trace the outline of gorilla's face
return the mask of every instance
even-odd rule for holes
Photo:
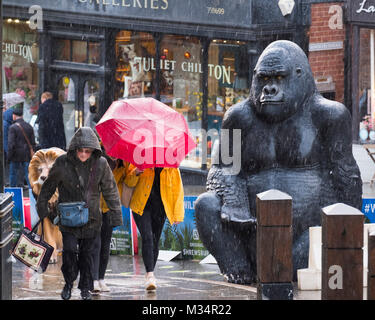
[[[296,112],[302,103],[305,95],[303,81],[303,70],[293,59],[290,52],[289,54],[282,48],[275,47],[265,51],[261,56],[254,70],[254,75],[251,90],[251,97],[254,103],[256,113],[263,119],[270,122],[278,122],[288,118]]]

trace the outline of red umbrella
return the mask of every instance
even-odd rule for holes
[[[159,101],[152,98],[138,98],[117,101],[113,102],[96,126],[96,129],[102,141],[104,147],[108,155],[130,162],[142,169],[153,167],[178,167],[180,163],[190,151],[196,147],[196,145],[183,115],[177,112],[168,106]]]

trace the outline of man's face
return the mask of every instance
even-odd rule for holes
[[[93,151],[93,149],[91,148],[78,148],[76,151],[78,159],[83,162],[87,161],[90,158]]]

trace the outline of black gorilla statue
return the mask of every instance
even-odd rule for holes
[[[207,192],[198,197],[195,208],[198,232],[203,243],[217,261],[221,271],[230,283],[256,283],[256,194],[272,189],[277,189],[292,196],[293,214],[293,257],[294,281],[296,277],[296,269],[307,268],[309,245],[308,227],[320,225],[321,208],[331,204],[341,202],[361,209],[362,195],[362,183],[358,166],[352,154],[351,117],[346,107],[340,103],[323,98],[317,91],[307,57],[301,48],[293,42],[281,40],[271,43],[260,56],[255,69],[249,98],[229,109],[224,116],[220,145],[216,153],[216,164],[210,169],[207,180]],[[240,170],[233,173],[228,162],[223,160],[223,149],[240,157]],[[234,129],[242,130],[240,143],[234,139]]]

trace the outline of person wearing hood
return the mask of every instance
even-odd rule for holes
[[[91,299],[91,292],[93,288],[93,252],[97,239],[100,235],[102,220],[102,214],[100,210],[100,200],[101,192],[110,211],[112,227],[122,225],[122,217],[120,199],[116,183],[107,161],[102,155],[100,144],[93,130],[88,127],[82,127],[76,131],[69,144],[67,153],[58,157],[52,167],[46,180],[43,185],[36,204],[38,213],[41,220],[49,215],[48,202],[57,188],[59,194],[58,203],[85,201],[83,191],[89,187],[87,203],[89,210],[89,221],[81,227],[69,227],[58,224],[63,237],[62,271],[65,282],[61,295],[62,299],[66,300],[70,299],[73,284],[79,273],[80,277],[78,287],[81,291],[81,297],[85,300]],[[91,182],[89,180],[92,171]]]

